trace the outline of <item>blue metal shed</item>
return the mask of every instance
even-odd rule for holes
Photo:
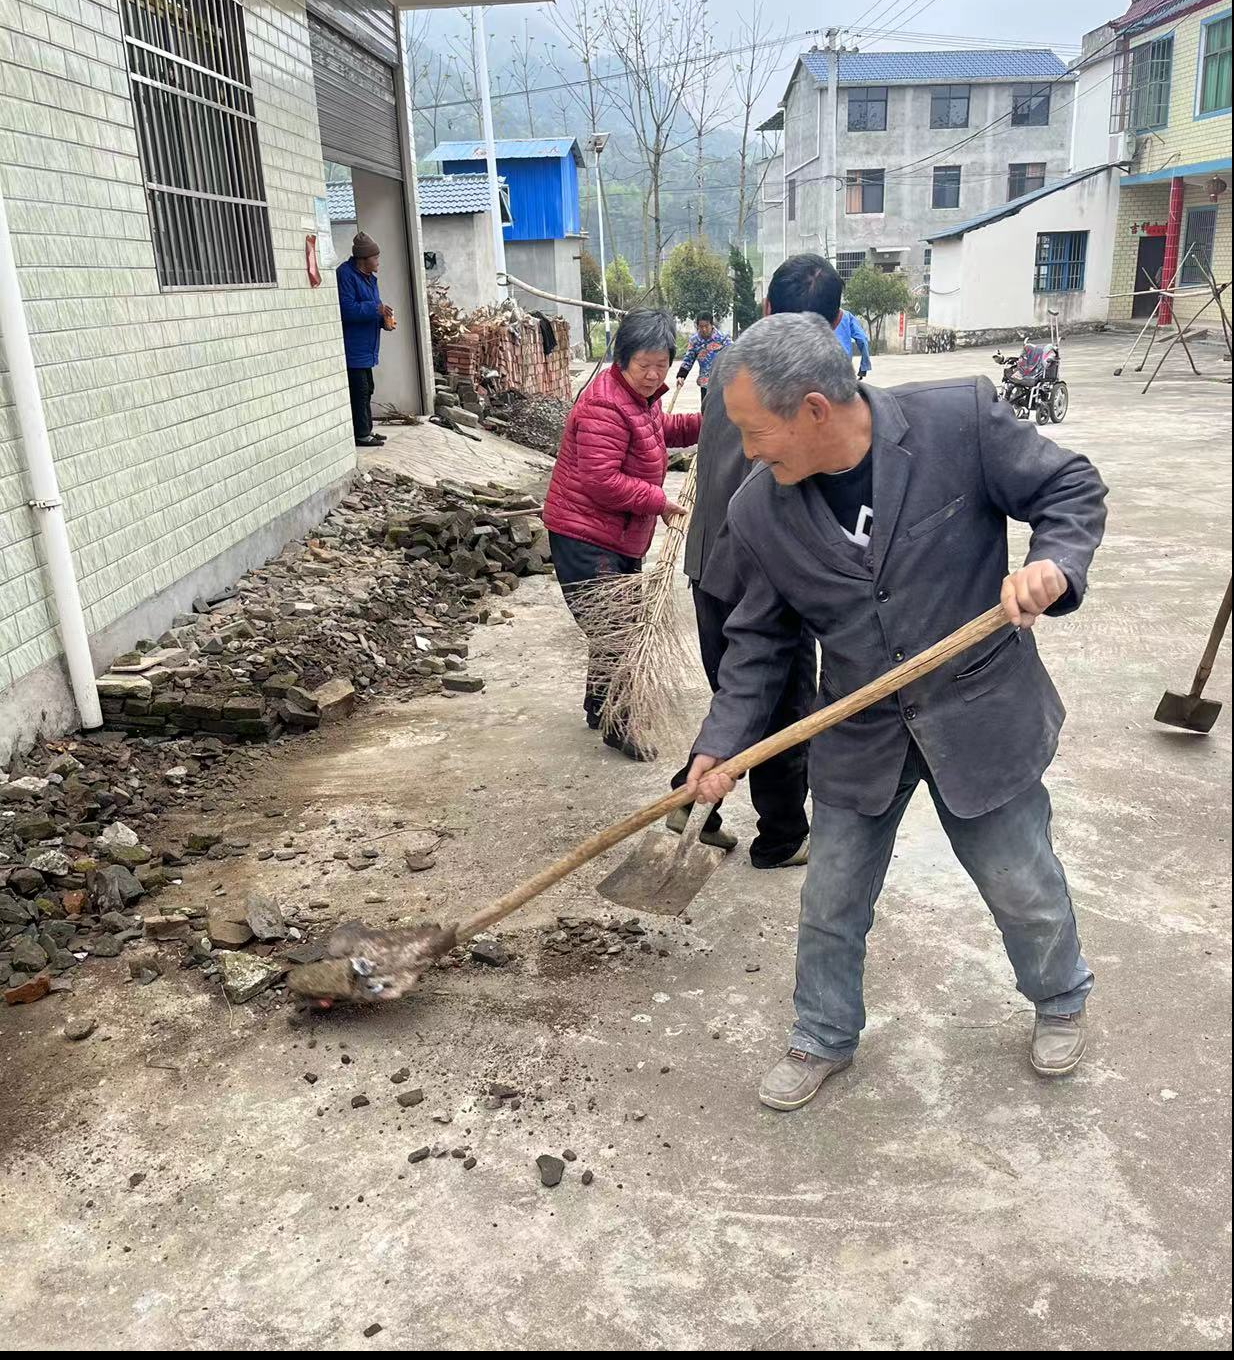
[[[578,235],[581,229],[578,171],[584,162],[577,140],[567,137],[499,140],[495,143],[498,175],[508,184],[511,221],[504,229],[505,241],[537,241]],[[475,174],[485,161],[484,141],[443,142],[431,151],[429,159],[440,162],[444,174]]]

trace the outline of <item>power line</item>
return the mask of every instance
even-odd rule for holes
[[[546,85],[492,92],[491,98],[494,102],[531,95],[551,93],[629,79],[628,71],[622,70],[593,76],[590,81],[586,77]],[[916,34],[905,31],[886,30],[869,41],[905,40],[953,44],[963,50],[971,44],[990,44],[992,40],[975,37],[940,34]],[[812,29],[716,52],[714,57],[719,58],[775,48],[782,48],[815,36],[817,30]],[[993,50],[1045,49],[1068,51],[1079,50],[1074,44],[1063,44],[1046,41],[1015,40]],[[416,106],[415,112],[427,113],[444,109],[474,107],[475,98],[461,98]],[[653,70],[669,69],[671,62],[652,67]]]

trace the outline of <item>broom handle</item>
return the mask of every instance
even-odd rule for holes
[[[716,768],[734,779],[767,760],[862,711],[933,670],[1010,623],[1000,604],[959,629],[938,643],[842,699],[823,708],[728,759]],[[456,939],[464,942],[513,912],[594,858],[693,799],[684,785],[611,825],[575,846],[569,853],[462,922],[457,926]]]

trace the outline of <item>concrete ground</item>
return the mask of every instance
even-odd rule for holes
[[[13,1348],[1228,1349],[1230,1344],[1230,710],[1207,740],[1162,729],[1151,718],[1164,688],[1186,689],[1230,570],[1230,388],[1171,379],[1146,395],[1110,372],[1129,341],[1105,336],[1067,345],[1073,411],[1058,436],[1095,457],[1111,486],[1111,524],[1084,610],[1039,632],[1071,715],[1052,777],[1056,841],[1068,868],[1087,954],[1097,973],[1090,1056],[1074,1079],[1046,1084],[1026,1064],[1030,1013],[1016,992],[997,934],[920,795],[905,824],[869,948],[867,1030],[857,1064],[802,1113],[775,1116],[754,1099],[758,1075],[781,1051],[790,1015],[798,871],[757,874],[739,850],[710,881],[687,921],[645,920],[658,950],[585,963],[542,948],[553,913],[606,914],[592,887],[619,856],[590,866],[499,931],[519,956],[508,968],[435,972],[409,1002],[289,1026],[287,1010],[229,1006],[191,972],[141,988],[121,983],[122,963],[90,965],[75,992],[0,1015],[0,1114],[3,1156],[0,1316]],[[252,859],[199,866],[181,895],[262,888],[297,903],[328,897],[330,915],[454,915],[499,894],[592,830],[662,790],[677,753],[640,768],[601,748],[580,720],[582,649],[551,578],[537,578],[516,592],[510,626],[476,630],[472,669],[488,679],[484,694],[371,707],[342,731],[289,745],[261,767],[247,798],[208,825],[275,846],[288,834],[313,849],[309,868]],[[877,360],[879,383],[992,369],[985,353]],[[383,851],[373,870],[357,875],[329,855],[351,833]],[[540,1187],[534,1158],[569,1147],[579,1155],[556,1190]],[[401,849],[429,844],[446,830],[431,871],[400,877]],[[433,1143],[471,1149],[474,1170],[451,1158],[407,1164],[410,1151]],[[486,1110],[481,1097],[494,1079],[526,1092],[521,1109]],[[403,1111],[388,1076],[406,1065],[426,1101]],[[66,1014],[98,1017],[93,1038],[72,1046],[59,1033]],[[1211,692],[1230,703],[1228,641]],[[749,839],[749,803],[736,796],[731,823]]]

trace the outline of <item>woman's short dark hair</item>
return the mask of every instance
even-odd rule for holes
[[[675,357],[677,331],[675,318],[665,310],[643,308],[629,311],[620,323],[614,341],[614,362],[622,372],[627,369],[635,354],[641,351],[662,352],[667,351],[670,364]]]
[[[840,314],[843,283],[833,265],[822,256],[811,253],[801,253],[789,257],[775,270],[767,287],[767,299],[772,313],[817,313],[833,324]]]

